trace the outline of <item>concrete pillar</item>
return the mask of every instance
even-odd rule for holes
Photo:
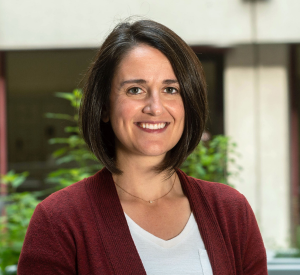
[[[290,197],[289,120],[288,97],[289,97],[288,82],[289,56],[288,45],[257,45],[239,46],[235,48],[227,55],[225,65],[225,132],[237,142],[239,151],[242,155],[237,160],[243,168],[239,179],[235,179],[234,183],[239,191],[247,197],[256,215],[266,246],[271,249],[288,247],[290,240]]]

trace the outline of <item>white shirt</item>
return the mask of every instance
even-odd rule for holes
[[[210,262],[193,213],[191,215],[183,231],[177,236],[167,241],[159,238],[148,232],[138,225],[125,213],[125,216],[134,242],[145,269],[147,274],[148,275],[165,275],[169,274],[176,275],[213,275]]]

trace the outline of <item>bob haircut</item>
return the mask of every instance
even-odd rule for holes
[[[80,107],[80,117],[79,122],[82,135],[89,148],[103,165],[113,173],[120,174],[123,172],[116,166],[115,151],[115,136],[111,126],[110,122],[104,123],[102,120],[105,114],[109,114],[109,100],[112,80],[116,69],[123,57],[132,49],[142,44],[145,44],[157,49],[167,57],[171,64],[180,86],[180,90],[185,110],[185,122],[183,133],[179,141],[166,155],[162,163],[158,166],[153,168],[158,172],[166,171],[170,172],[174,169],[179,167],[189,154],[193,151],[200,141],[206,123],[208,110],[207,106],[206,83],[201,63],[196,55],[190,47],[176,34],[171,30],[159,23],[149,20],[140,20],[132,23],[126,22],[119,23],[108,36],[100,48],[94,62],[89,70]]]

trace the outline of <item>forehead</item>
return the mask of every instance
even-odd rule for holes
[[[141,44],[137,46],[132,49],[125,55],[116,69],[114,76],[115,79],[122,81],[128,78],[133,78],[154,79],[154,78],[158,80],[171,78],[176,79],[171,63],[168,59],[163,53],[156,49],[150,46]]]

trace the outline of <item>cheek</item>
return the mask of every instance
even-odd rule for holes
[[[180,102],[179,102],[174,111],[175,116],[175,120],[177,120],[178,126],[179,127],[178,132],[179,138],[181,137],[184,129],[185,123],[185,111],[184,106],[182,101]]]
[[[184,123],[185,113],[184,106],[182,100],[178,100],[176,103],[172,104],[171,108],[174,119],[178,122]]]
[[[132,102],[128,100],[124,99],[120,99],[114,103],[111,109],[110,115],[111,121],[113,128],[132,123],[133,118],[135,113],[138,106]]]
[[[184,121],[185,117],[185,111],[183,103],[181,103],[179,110],[180,108],[180,113],[179,111],[181,119]]]

